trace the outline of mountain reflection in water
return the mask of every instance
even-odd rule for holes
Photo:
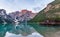
[[[17,35],[12,33],[7,32],[5,37],[44,37],[42,35],[36,32],[33,33],[29,35],[25,36],[21,35],[22,34]]]
[[[15,25],[9,24],[5,24],[7,25],[0,24],[0,37],[5,37],[3,36],[7,37],[16,37],[14,36],[18,37],[26,37],[24,36],[28,37],[32,36],[31,37],[37,36],[35,37],[44,37],[38,33],[32,26],[28,25],[25,26],[23,23],[19,25],[18,24],[15,28]],[[8,35],[9,35],[10,36],[8,36]],[[22,36],[20,36],[20,35],[21,35]]]

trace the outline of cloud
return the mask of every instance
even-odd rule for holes
[[[40,11],[41,9],[45,8],[46,5],[52,1],[54,0],[0,0],[0,8],[6,9],[8,14],[9,13],[11,13],[9,12],[20,10],[25,9],[32,10],[34,12]],[[34,10],[36,7],[36,11]],[[39,7],[39,8],[38,9],[38,7]]]
[[[44,37],[44,36],[36,32],[33,33],[29,35],[25,36],[24,36],[21,34],[17,35],[12,33],[7,32],[5,36],[6,37]]]

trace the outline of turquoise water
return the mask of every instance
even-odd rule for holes
[[[16,25],[11,24],[7,24],[3,25],[5,24],[0,24],[0,37],[4,37],[6,33],[6,32],[15,33],[13,34],[18,34],[27,35],[32,33],[36,30],[32,29],[34,28],[29,25],[26,25],[22,23],[22,24],[16,26]]]
[[[36,30],[38,32],[41,33],[43,36],[45,33],[47,33],[47,32],[54,32],[59,30],[60,31],[60,27],[50,26],[49,28],[48,26],[42,26],[43,25],[37,24],[37,23],[29,23],[26,25],[23,23],[17,26],[14,25],[12,24],[6,24],[4,25],[4,24],[0,24],[0,37],[4,37],[7,31],[11,33],[14,33],[14,34],[23,34],[23,35],[27,35],[30,34]],[[33,28],[35,28],[33,29]],[[36,29],[34,30],[34,29]]]

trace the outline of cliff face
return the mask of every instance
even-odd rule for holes
[[[20,11],[16,11],[9,14],[13,19],[17,19],[21,21],[25,19],[29,20],[34,18],[36,15],[36,13],[32,13],[32,11],[25,10],[21,10],[21,13]],[[27,17],[27,18],[26,19],[26,17]]]
[[[30,21],[36,22],[43,21],[47,19],[56,20],[60,20],[60,0],[56,0],[48,4],[46,8],[39,12],[34,19],[33,19]]]
[[[32,13],[32,11],[27,10],[23,10],[20,12],[21,11],[17,11],[7,14],[6,15],[6,10],[2,9],[0,9],[0,25],[2,23],[6,24],[4,23],[11,23],[9,24],[13,23],[16,24],[14,23],[20,22],[24,22],[26,19],[27,21],[33,19],[35,17],[36,13]]]

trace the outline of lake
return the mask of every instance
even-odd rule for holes
[[[9,24],[3,25],[5,24],[0,24],[0,37],[7,37],[9,34],[9,37],[15,37],[13,36],[20,37],[34,37],[34,36],[38,37],[42,37],[55,32],[60,31],[60,27],[53,26],[47,27],[49,26],[43,26],[39,24],[35,23],[28,23],[26,26],[23,22],[22,24],[16,26],[16,25]],[[8,34],[8,35],[7,36],[7,34]]]

